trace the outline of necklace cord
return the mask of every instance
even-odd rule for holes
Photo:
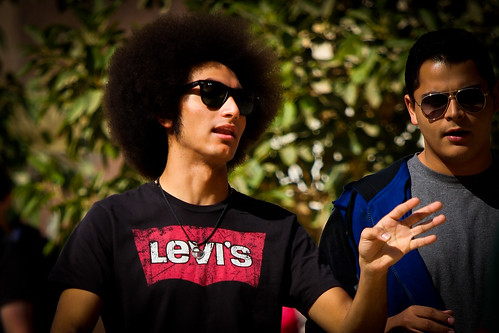
[[[226,204],[212,231],[206,239],[199,243],[191,240],[187,232],[177,216],[165,194],[163,188],[162,188],[158,177],[156,180],[158,186],[167,205],[172,213],[173,216],[183,231],[189,242],[193,244],[197,247],[201,246],[208,242],[208,241],[214,234],[218,228],[227,209],[229,205],[229,201],[228,200]],[[230,197],[231,189],[230,191],[229,189],[229,199]]]

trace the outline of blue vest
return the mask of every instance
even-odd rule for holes
[[[384,170],[347,185],[345,191],[339,199],[335,201],[335,209],[339,209],[347,226],[347,230],[351,230],[350,245],[356,254],[362,230],[367,227],[373,227],[379,220],[390,212],[393,208],[411,197],[411,183],[407,163],[409,156],[396,162]],[[434,286],[430,275],[418,251],[414,250],[408,253],[399,261],[389,269],[387,280],[388,286],[388,316],[392,316],[412,305],[422,305],[444,310],[445,308],[442,299]],[[357,275],[360,270],[357,259]]]

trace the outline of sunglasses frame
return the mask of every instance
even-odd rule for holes
[[[246,116],[253,112],[255,99],[259,99],[251,93],[241,88],[233,88],[229,87],[222,83],[214,80],[199,80],[192,82],[185,85],[186,92],[197,86],[200,86],[200,94],[202,102],[209,108],[217,110],[223,106],[230,96],[232,96],[238,107],[241,115]],[[203,89],[205,84],[211,84],[215,86],[222,86],[225,90],[225,94],[222,101],[220,105],[208,105],[206,100],[207,96]],[[240,98],[246,98],[251,101],[251,109],[247,110],[241,102],[242,102]]]
[[[468,113],[477,113],[483,111],[487,103],[487,97],[489,94],[485,92],[479,87],[469,87],[449,92],[443,92],[431,93],[423,97],[420,103],[414,100],[415,104],[419,106],[424,116],[431,121],[435,121],[442,118],[445,114],[450,104],[450,99],[455,99],[457,103],[461,109]],[[458,93],[467,90],[476,90],[480,91],[483,95],[484,99],[484,103],[482,107],[479,111],[469,111],[459,103],[457,96]],[[430,97],[436,95],[445,95],[447,98],[447,102],[445,107],[442,113],[437,117],[431,117],[424,112],[422,106],[425,98]]]

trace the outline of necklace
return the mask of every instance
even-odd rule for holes
[[[202,259],[206,253],[199,247],[201,246],[208,242],[208,241],[214,234],[219,226],[226,211],[229,205],[229,202],[227,202],[211,233],[204,240],[200,242],[192,241],[189,236],[183,225],[178,218],[162,188],[158,177],[156,180],[159,188],[165,201],[173,216],[177,222],[179,224],[187,239],[190,247],[192,256],[196,259]],[[229,197],[232,192],[232,189],[229,185]]]

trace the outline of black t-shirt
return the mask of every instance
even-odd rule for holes
[[[124,194],[112,196],[95,204],[75,230],[66,245],[50,278],[68,288],[76,288],[90,291],[100,296],[104,302],[102,314],[106,332],[232,332],[279,331],[282,305],[294,307],[305,313],[324,291],[339,285],[326,265],[319,264],[317,248],[303,228],[298,223],[295,215],[275,205],[251,198],[235,191],[223,203],[207,206],[190,205],[165,193],[184,229],[177,223],[165,201],[159,187],[151,182]],[[189,252],[187,233],[191,241],[201,242],[211,233],[228,200],[229,206],[219,226],[206,244],[200,247],[206,252],[202,259],[195,259]]]

